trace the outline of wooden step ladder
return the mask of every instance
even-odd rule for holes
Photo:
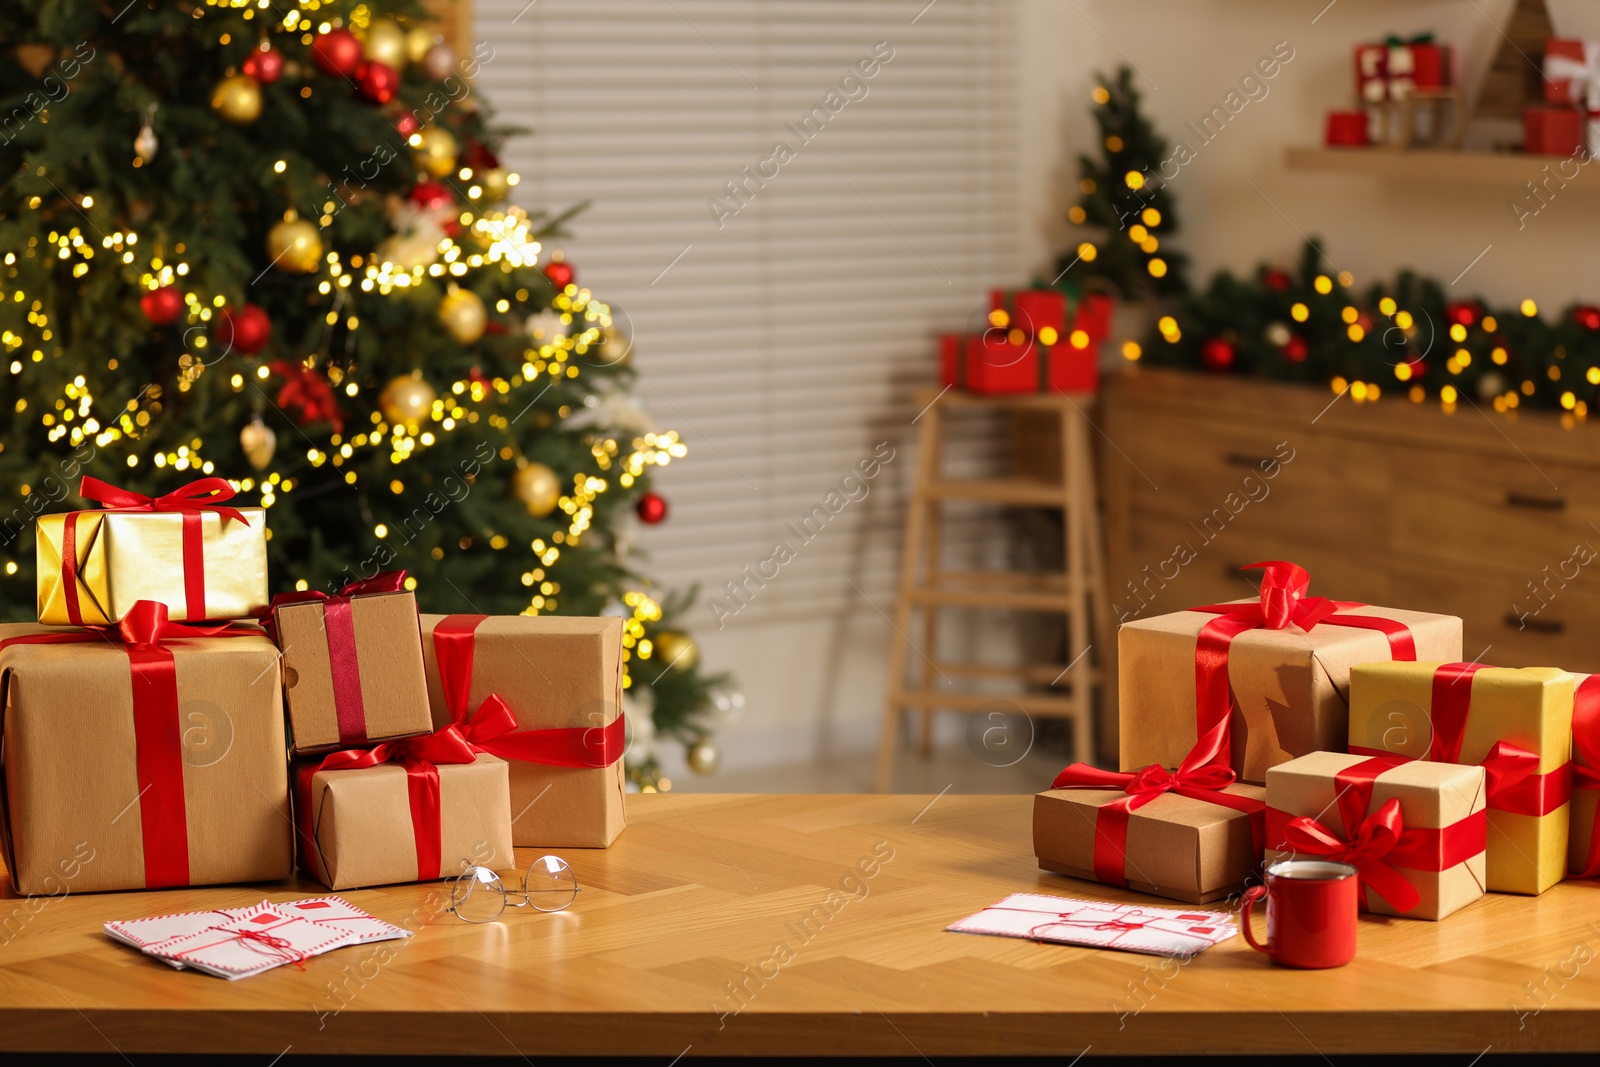
[[[1074,759],[1093,761],[1094,693],[1104,690],[1105,672],[1114,652],[1104,574],[1104,560],[1085,409],[1095,402],[1092,394],[983,396],[930,388],[918,391],[918,459],[907,517],[888,671],[888,689],[876,769],[876,790],[890,789],[904,711],[920,711],[922,755],[931,755],[933,711],[985,712],[999,699],[1030,716],[1057,717],[1071,721]],[[1061,509],[1063,516],[1065,570],[1059,572],[950,571],[940,568],[942,508],[951,501]],[[1044,464],[1056,477],[1036,477],[1024,472],[1001,478],[974,480],[945,479],[941,471],[946,415],[960,411],[1010,411],[1014,417],[1056,417],[1059,427],[1059,465]],[[1068,664],[1010,666],[937,660],[939,612],[959,608],[1063,614],[1066,621]],[[935,683],[959,678],[1016,681],[1017,692],[942,688]],[[920,615],[922,644],[913,643],[912,632]]]

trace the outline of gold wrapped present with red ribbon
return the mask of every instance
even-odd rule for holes
[[[1590,878],[1600,876],[1600,824],[1596,812],[1600,805],[1600,675],[1577,675],[1572,719],[1573,745],[1572,796],[1568,856],[1568,872],[1574,876]]]
[[[1242,781],[1260,784],[1273,765],[1315,751],[1344,749],[1348,726],[1347,697],[1350,669],[1355,664],[1387,659],[1459,658],[1463,633],[1460,618],[1308,596],[1309,574],[1293,562],[1271,561],[1244,568],[1262,570],[1259,600],[1201,606],[1159,617],[1125,622],[1119,629],[1119,743],[1122,770],[1133,770],[1152,764],[1175,767],[1197,749],[1202,763],[1231,767]]]
[[[135,603],[117,629],[52,629],[31,624],[0,625],[0,705],[3,709],[5,859],[15,892],[36,895],[275,880],[293,873],[281,687],[277,650],[257,627],[184,625],[171,622],[162,603]]]
[[[236,492],[224,478],[203,478],[158,497],[143,496],[84,475],[79,495],[102,504],[103,508],[40,516],[36,522],[37,614],[40,623],[101,626],[117,624],[139,600],[163,603],[172,621],[226,620],[251,616],[267,606],[266,524],[263,509],[223,506]]]
[[[562,847],[607,847],[622,830],[625,822],[622,756],[627,735],[622,709],[622,620],[616,617],[496,616],[465,615],[421,616],[429,700],[436,729],[457,726],[470,733],[477,748],[509,761],[512,838],[517,846]]]
[[[1570,817],[1574,676],[1556,668],[1501,668],[1470,662],[1369,663],[1352,669],[1349,745],[1352,754],[1388,755],[1483,766],[1487,773],[1488,843],[1487,886],[1490,891],[1537,894],[1562,880],[1566,868]]]
[[[1318,752],[1276,766],[1268,772],[1266,791],[1266,866],[1285,858],[1318,858],[1351,864],[1360,874],[1362,907],[1375,913],[1437,921],[1484,895],[1485,882],[1485,776],[1483,768],[1382,756]]]

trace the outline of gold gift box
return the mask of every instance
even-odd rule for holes
[[[1458,763],[1479,765],[1498,741],[1507,741],[1539,756],[1535,773],[1542,775],[1559,770],[1570,761],[1574,676],[1557,668],[1480,668],[1473,675]],[[1364,664],[1351,669],[1349,746],[1421,759],[1428,759],[1434,733],[1432,704],[1435,672],[1442,662]],[[1487,889],[1494,892],[1538,894],[1563,880],[1566,868],[1571,805],[1565,803],[1543,816],[1488,809]]]
[[[91,511],[42,515],[36,520],[37,618],[43,624],[71,624],[62,572],[64,522],[76,514],[75,538],[78,600],[82,625],[116,625],[138,600],[165,603],[172,621],[197,621],[187,615],[183,545],[184,514],[177,512],[113,512]],[[200,512],[205,584],[205,620],[245,618],[268,605],[265,513],[262,508],[239,508],[249,525],[209,511]]]

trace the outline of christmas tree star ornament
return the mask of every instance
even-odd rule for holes
[[[321,264],[324,251],[322,239],[318,228],[306,219],[292,218],[277,222],[268,232],[267,253],[272,267],[286,272],[302,274],[315,272]]]
[[[216,85],[211,98],[211,108],[229,122],[236,125],[248,125],[254,123],[260,116],[262,108],[262,97],[259,82],[247,75],[240,74],[224,78]]]

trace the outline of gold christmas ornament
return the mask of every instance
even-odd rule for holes
[[[449,292],[441,299],[438,309],[439,319],[454,338],[461,344],[471,344],[483,336],[487,319],[486,309],[481,299],[470,290],[457,288]]]
[[[513,494],[523,503],[530,515],[543,518],[556,508],[561,494],[561,483],[554,471],[543,463],[529,462],[519,467],[513,476]]]
[[[430,29],[421,26],[417,26],[408,31],[405,38],[405,51],[407,60],[412,63],[420,63],[427,53],[441,38]]]
[[[372,22],[368,28],[363,46],[363,54],[368,60],[380,62],[398,71],[403,67],[407,59],[407,35],[396,22],[390,19],[379,19]]]
[[[380,411],[389,422],[415,424],[428,415],[437,396],[436,390],[417,372],[392,379],[380,393],[379,402]]]
[[[420,130],[414,135],[418,142],[413,147],[413,155],[418,167],[434,178],[442,178],[456,171],[459,148],[455,138],[450,132],[437,126],[429,126]]]
[[[715,773],[720,765],[720,751],[709,739],[701,739],[688,750],[687,761],[690,770],[701,776],[709,776]]]
[[[222,79],[215,88],[211,100],[211,107],[227,121],[237,125],[249,125],[259,118],[262,108],[262,97],[259,84],[256,80],[245,75],[236,75]]]
[[[152,122],[157,105],[152,104],[147,107],[145,112],[142,125],[135,139],[133,147],[136,155],[141,163],[149,163],[155,156],[159,148],[159,140],[153,129]]]
[[[270,229],[267,240],[267,253],[274,268],[291,273],[311,273],[317,270],[321,263],[324,247],[318,228],[307,220],[297,218],[279,222]]]
[[[479,177],[486,197],[489,201],[494,202],[502,201],[507,197],[510,186],[510,173],[506,168],[498,167],[485,170]]]
[[[430,46],[421,61],[422,70],[431,78],[440,82],[454,73],[456,65],[456,56],[454,50],[441,39]]]
[[[240,443],[247,459],[252,468],[258,471],[264,470],[271,462],[275,452],[276,438],[275,432],[257,417],[240,430]]]
[[[692,637],[685,633],[677,631],[663,631],[654,636],[655,658],[668,668],[681,671],[692,670],[698,661],[698,646]]]

